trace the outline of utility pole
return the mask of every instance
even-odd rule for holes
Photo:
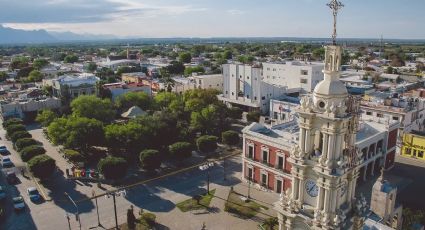
[[[117,230],[119,229],[118,224],[117,215],[116,202],[115,193],[112,193],[113,198],[114,210],[115,216],[116,230]]]
[[[81,230],[81,228],[82,228],[80,219],[79,214],[79,210],[77,204],[75,202],[68,193],[64,192],[66,193],[64,193],[66,197],[67,195],[67,197],[72,203],[75,207],[77,211],[76,216],[77,221],[78,219],[79,225],[79,229]]]
[[[105,228],[101,225],[100,220],[99,211],[98,207],[98,203],[96,194],[94,190],[92,190],[92,195],[95,199],[96,210],[97,214],[98,224],[96,227],[91,227],[88,229],[93,229],[98,227]]]
[[[226,158],[223,158],[223,180],[226,181],[226,175],[225,166]]]

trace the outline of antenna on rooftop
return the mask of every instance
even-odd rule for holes
[[[337,17],[339,10],[343,8],[344,6],[340,1],[336,0],[331,0],[331,2],[326,5],[332,10],[333,14],[334,23],[333,30],[332,38],[333,42],[333,45],[336,45],[337,29]]]

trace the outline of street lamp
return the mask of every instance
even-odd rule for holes
[[[79,229],[81,230],[81,228],[82,228],[80,219],[79,214],[79,210],[77,204],[75,202],[68,193],[64,192],[66,193],[64,193],[65,195],[71,202],[75,207],[77,212],[76,215],[76,219],[78,220],[79,224]],[[68,224],[69,222],[69,217],[67,214],[66,217],[68,220]]]
[[[105,196],[106,199],[110,198],[111,195],[113,198],[114,210],[115,218],[116,228],[117,230],[119,229],[118,224],[117,214],[116,205],[116,196],[118,196],[118,197],[122,195],[122,196],[126,196],[126,190],[124,189],[122,190],[120,190],[107,193]]]
[[[98,225],[94,227],[90,227],[89,229],[92,229],[100,227],[101,228],[106,229],[101,225],[100,220],[98,205],[97,198],[96,194],[94,190],[92,190],[92,197],[96,198],[95,199],[96,208],[98,223]]]
[[[200,166],[199,165],[199,169],[202,171],[207,171],[207,189],[208,195],[210,191],[209,187],[210,181],[210,171],[209,169],[214,166],[214,162],[208,162],[204,164]]]

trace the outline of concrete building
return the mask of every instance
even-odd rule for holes
[[[215,74],[213,75],[195,75],[189,78],[193,80],[195,86],[194,87],[198,89],[216,89],[220,91],[220,93],[223,89],[224,84],[223,81],[223,75],[219,74]]]
[[[406,157],[412,158],[424,161],[425,163],[425,133],[423,132],[418,132],[414,131],[411,133],[405,133],[403,134],[402,143],[401,156]]]
[[[393,93],[375,92],[364,96],[361,102],[361,109],[363,112],[363,119],[375,118],[383,120],[394,120],[400,122],[400,128],[399,137],[401,141],[403,133],[409,133],[413,131],[424,131],[425,125],[425,100],[422,98],[417,98],[408,96],[404,96],[401,94]]]
[[[147,77],[145,73],[141,72],[135,72],[131,73],[123,73],[121,76],[121,78],[122,82],[129,83],[142,83],[142,81],[147,79]]]
[[[266,83],[279,86],[286,87],[289,89],[298,89],[302,92],[307,93],[312,92],[315,87],[323,78],[323,63],[311,63],[295,61],[289,61],[282,63],[262,63],[262,71],[263,81]]]
[[[293,97],[286,95],[285,95],[277,99],[274,99],[270,100],[270,111],[269,116],[271,120],[271,124],[275,125],[284,123],[289,122],[295,119],[297,115],[296,110],[299,106],[300,105],[300,101],[298,97]]]
[[[371,213],[368,217],[369,223],[367,220],[365,225],[371,230],[373,226],[378,227],[382,225],[388,227],[388,229],[402,230],[402,205],[396,202],[397,192],[397,187],[391,185],[388,181],[384,180],[383,171],[380,176],[373,186],[372,190],[372,194],[370,207]]]
[[[58,78],[51,81],[54,96],[59,98],[63,96],[65,97],[69,97],[69,99],[75,98],[81,95],[92,95],[96,94],[96,84],[99,80],[99,78],[92,74],[84,73],[85,74],[69,75],[63,75]],[[46,82],[46,84],[48,83],[50,82]]]
[[[218,96],[220,100],[230,106],[236,106],[240,107],[246,111],[258,110],[264,113],[268,113],[270,99],[278,98],[287,92],[286,87],[271,84],[262,81],[262,68],[259,66],[255,66],[236,64],[225,64],[223,67],[223,94]]]
[[[152,95],[150,84],[146,85],[142,83],[133,83],[117,82],[119,83],[104,84],[102,88],[107,89],[111,92],[113,102],[118,97],[124,94],[131,92],[143,92],[150,96],[151,95]]]
[[[3,119],[11,118],[14,117],[18,118],[25,119],[29,116],[34,117],[34,119],[38,111],[45,109],[59,109],[61,106],[61,100],[57,98],[51,97],[47,97],[43,98],[14,100],[9,100],[1,101],[0,104],[1,111],[0,112]]]

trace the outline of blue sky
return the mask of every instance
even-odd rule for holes
[[[21,29],[45,29],[55,31],[70,31],[80,33],[105,34],[111,34],[119,36],[150,37],[269,37],[328,37],[331,33],[332,19],[330,9],[326,7],[327,0],[13,0],[0,0],[0,23],[4,26]],[[342,0],[346,6],[342,10],[339,17],[338,32],[339,37],[359,38],[378,38],[382,33],[385,38],[406,38],[425,39],[425,0]]]

